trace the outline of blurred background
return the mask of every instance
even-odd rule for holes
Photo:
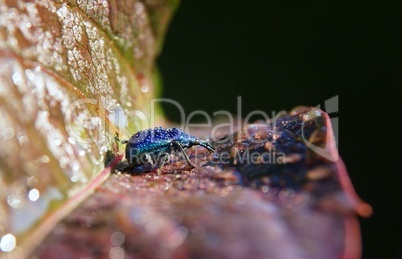
[[[269,114],[273,111],[289,110],[298,105],[323,106],[326,99],[339,95],[339,110],[331,115],[339,119],[339,149],[358,194],[374,207],[374,214],[369,219],[361,219],[363,243],[363,258],[402,258],[402,172],[401,168],[402,102],[402,1],[337,1],[333,0],[321,1],[215,1],[211,0],[197,1],[182,1],[169,29],[162,54],[159,58],[158,63],[164,82],[163,97],[174,99],[183,106],[187,115],[194,110],[202,109],[212,116],[214,111],[225,110],[236,114],[236,97],[242,95],[243,115],[255,110],[263,110]],[[170,119],[176,121],[180,118],[176,107],[165,105],[165,111]]]

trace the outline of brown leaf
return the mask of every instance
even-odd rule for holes
[[[189,155],[196,168],[192,170],[187,169],[183,158],[175,163],[168,163],[161,169],[162,173],[149,172],[113,175],[90,197],[56,227],[34,253],[39,258],[53,258],[61,254],[67,258],[101,257],[136,258],[303,258],[346,258],[355,259],[360,257],[360,235],[356,213],[367,217],[371,212],[371,208],[357,197],[351,185],[342,162],[336,155],[331,125],[326,114],[314,109],[313,113],[320,116],[307,117],[309,111],[283,116],[272,124],[254,124],[246,126],[237,133],[230,134],[224,143],[212,142],[217,151],[214,155],[199,154],[196,149],[189,150]],[[252,157],[239,157],[235,162],[233,158],[237,152],[251,152],[260,156],[283,152],[285,161],[251,161]],[[325,153],[316,154],[301,137],[311,141],[312,137],[318,142],[329,148]],[[264,147],[267,142],[272,143],[267,151]],[[226,152],[231,155],[222,156]]]

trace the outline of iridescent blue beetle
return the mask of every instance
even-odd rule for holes
[[[169,154],[173,151],[180,151],[191,168],[194,168],[189,158],[183,149],[197,145],[201,146],[212,152],[216,151],[210,144],[203,140],[201,140],[196,137],[189,135],[177,128],[169,128],[165,129],[161,127],[155,127],[157,128],[140,131],[135,134],[128,140],[121,141],[122,144],[126,144],[126,157],[129,167],[135,167],[147,164],[155,164],[161,157],[162,164],[167,161]]]

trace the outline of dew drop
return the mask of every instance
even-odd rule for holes
[[[78,164],[74,164],[73,167],[74,172],[75,171],[79,171],[80,167]]]
[[[187,237],[188,235],[188,230],[186,227],[182,226],[177,228],[176,228],[175,232],[169,237],[169,242],[172,247],[176,247],[182,244]]]
[[[125,255],[125,252],[123,248],[119,247],[115,247],[110,250],[109,255],[110,259],[123,259]]]
[[[14,11],[10,11],[8,15],[10,19],[14,19],[15,17],[15,12]]]
[[[36,177],[32,176],[28,178],[27,181],[27,185],[32,187],[33,186],[36,184],[37,184],[38,180]]]
[[[149,91],[149,86],[148,85],[144,85],[142,86],[141,87],[141,92],[145,93]]]
[[[50,160],[48,156],[46,155],[44,155],[38,158],[38,162],[43,163],[48,163]]]
[[[281,191],[280,190],[279,197],[279,198],[284,199],[290,199],[294,197],[295,195],[295,194],[294,190],[290,189],[286,189]]]
[[[82,183],[86,183],[88,180],[88,178],[83,175],[81,175],[80,180]]]
[[[135,211],[131,211],[133,212],[131,213],[135,223],[139,225],[143,225],[147,222],[147,218],[145,214],[143,212],[134,210]]]
[[[119,246],[123,244],[125,240],[125,236],[122,232],[116,231],[118,232],[114,232],[111,236],[111,243],[115,246]]]
[[[39,190],[35,189],[31,189],[29,192],[28,196],[31,201],[35,201],[39,199],[40,195],[40,194]]]
[[[92,117],[91,120],[92,125],[96,126],[100,124],[100,118],[98,117]]]
[[[108,151],[108,147],[107,146],[103,146],[100,148],[100,152],[101,154],[107,152]]]
[[[12,127],[8,127],[4,129],[3,132],[3,136],[5,139],[9,139],[13,138],[15,134],[14,129],[10,128]]]
[[[14,84],[18,85],[22,83],[22,75],[19,73],[15,73],[12,75],[12,79],[14,83]]]
[[[75,139],[73,137],[69,137],[68,139],[69,143],[74,144],[76,143]]]
[[[55,138],[54,143],[56,146],[60,146],[61,144],[61,140],[60,139],[56,139]]]
[[[318,110],[314,110],[314,115],[317,117],[321,117],[321,112]]]
[[[15,248],[16,244],[16,238],[11,234],[6,234],[1,238],[0,245],[0,249],[5,252],[10,252]]]
[[[267,193],[269,191],[269,187],[265,185],[265,186],[262,187],[261,190],[263,193]]]
[[[19,143],[22,147],[23,146],[27,145],[29,141],[27,137],[28,136],[21,136],[19,137],[18,138]]]
[[[16,196],[17,195],[11,194],[7,196],[7,202],[9,205],[10,206],[14,208],[18,207],[21,204],[21,200]]]

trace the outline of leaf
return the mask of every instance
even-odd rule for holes
[[[1,187],[0,236],[17,237],[16,246],[12,240],[1,248],[5,251],[12,250],[14,256],[27,255],[46,234],[56,222],[88,195],[108,174],[108,169],[101,172],[105,154],[119,128],[126,120],[130,120],[126,129],[132,132],[147,126],[138,124],[132,117],[139,115],[157,120],[161,118],[157,106],[154,112],[149,105],[156,91],[153,80],[155,72],[154,64],[168,21],[178,1],[169,0],[143,1],[49,1],[21,1],[1,0],[0,5],[0,140],[2,147],[0,154],[0,181]]]
[[[102,257],[137,258],[306,258],[360,258],[360,236],[356,213],[367,217],[371,212],[371,208],[359,199],[354,192],[342,162],[337,156],[329,116],[319,110],[307,108],[298,108],[268,124],[251,124],[222,140],[212,142],[218,153],[208,156],[203,149],[192,149],[189,154],[195,169],[190,171],[184,159],[171,162],[162,168],[163,173],[121,174],[112,175],[93,195],[61,222],[56,227],[34,253],[39,258],[53,258],[60,254],[70,258]],[[315,145],[323,149],[328,146],[327,153],[316,153],[310,146]],[[269,156],[278,160],[269,160]],[[252,152],[247,157],[246,152]]]

